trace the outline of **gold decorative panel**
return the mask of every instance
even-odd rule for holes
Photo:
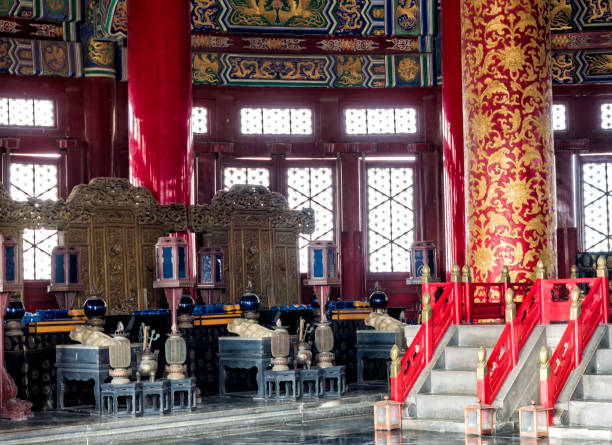
[[[192,231],[206,234],[207,241],[211,246],[223,248],[226,253],[226,269],[225,274],[228,286],[228,293],[225,297],[225,301],[236,304],[250,280],[255,291],[261,298],[263,307],[295,304],[300,302],[300,281],[298,257],[298,233],[311,233],[314,229],[314,215],[311,209],[304,209],[300,211],[290,210],[284,197],[261,186],[235,185],[228,191],[218,191],[210,205],[189,206],[189,226]]]
[[[78,247],[81,254],[81,279],[85,289],[90,290],[93,284],[103,293],[109,308],[109,314],[128,314],[145,307],[160,307],[163,295],[160,290],[153,291],[152,285],[154,278],[154,246],[158,238],[172,232],[182,232],[186,230],[186,210],[183,204],[160,205],[146,188],[132,186],[127,179],[107,178],[96,178],[89,183],[75,187],[67,200],[47,201],[31,199],[24,203],[11,201],[4,189],[0,187],[0,233],[21,235],[23,228],[37,229],[44,228],[61,230],[64,243]],[[74,307],[83,306],[84,295],[79,295]]]

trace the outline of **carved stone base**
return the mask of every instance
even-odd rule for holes
[[[186,378],[185,374],[184,373],[184,367],[181,363],[181,365],[175,364],[168,364],[170,365],[166,365],[166,370],[168,374],[166,379],[173,380],[181,380]]]
[[[104,331],[103,327],[105,323],[105,322],[104,318],[100,317],[92,317],[88,320],[88,324],[94,329],[98,331],[103,332]]]
[[[22,336],[23,334],[23,329],[24,325],[22,324],[20,320],[7,320],[5,329],[5,335],[8,336]]]
[[[33,415],[31,411],[32,403],[25,401],[16,398],[17,392],[17,387],[13,380],[4,367],[0,364],[0,373],[2,373],[2,400],[0,400],[0,418],[4,418],[14,420],[22,420]]]
[[[318,353],[316,357],[317,361],[317,368],[329,368],[334,366],[333,361],[335,357],[334,353],[328,352],[320,352],[322,353]]]
[[[129,368],[114,368],[109,371],[109,375],[113,377],[110,383],[114,385],[118,385],[130,383],[131,369]]]
[[[192,329],[194,326],[193,321],[194,319],[192,315],[184,314],[178,316],[178,327],[181,329]]]
[[[278,357],[272,359],[273,368],[271,369],[274,371],[286,371],[290,370],[288,365],[289,361],[287,357]]]

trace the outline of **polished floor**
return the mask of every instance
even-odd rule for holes
[[[331,420],[327,421],[292,425],[283,425],[278,427],[259,430],[252,429],[239,433],[228,435],[219,434],[190,437],[177,437],[171,440],[157,441],[147,441],[132,443],[134,445],[211,445],[237,445],[270,444],[277,445],[294,444],[313,445],[318,444],[333,445],[392,445],[408,444],[415,445],[568,445],[573,444],[610,445],[610,442],[604,442],[577,440],[573,441],[569,440],[541,439],[537,441],[533,440],[522,439],[516,435],[499,436],[483,438],[473,437],[468,437],[458,434],[445,434],[432,432],[414,431],[407,430],[387,432],[374,430],[372,416],[363,416]]]

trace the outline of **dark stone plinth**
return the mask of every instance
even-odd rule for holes
[[[110,365],[109,364],[109,354],[108,347],[87,346],[78,344],[71,345],[56,345],[57,392],[57,406],[59,410],[65,408],[64,403],[64,394],[65,390],[64,379],[71,380],[87,381],[93,378],[94,384],[95,410],[100,412],[100,396],[101,386],[109,376]],[[140,347],[133,343],[131,351],[131,362],[132,378],[135,378],[136,372],[136,350]]]
[[[321,395],[324,397],[339,397],[346,391],[345,368],[344,366],[336,366],[328,368],[321,368],[320,371],[321,378],[320,382],[321,388]]]
[[[270,338],[251,338],[229,337],[219,337],[219,396],[245,396],[264,399],[264,390],[265,386],[264,373],[272,358],[271,349]],[[256,373],[257,391],[228,391],[229,384],[228,379],[231,374],[230,370],[237,368],[244,369],[256,368]]]
[[[147,381],[141,383],[142,389],[142,410],[144,415],[158,415],[170,412],[170,382],[164,378],[153,382]]]
[[[101,389],[102,407],[101,414],[106,416],[125,417],[129,416],[133,417],[143,415],[142,404],[142,388],[140,383],[134,382],[126,384],[102,384]]]
[[[170,412],[190,411],[196,408],[196,399],[195,378],[185,378],[187,379],[173,380],[169,380],[170,394],[169,396],[170,400]]]
[[[357,352],[357,384],[362,387],[373,386],[389,386],[388,369],[390,362],[390,350],[396,343],[401,350],[405,342],[402,340],[403,332],[366,330],[359,330],[356,332],[357,338],[357,342],[356,346]]]
[[[265,398],[275,400],[295,400],[301,397],[301,390],[299,374],[300,370],[294,370],[278,371],[268,370],[264,372],[265,388]]]
[[[300,384],[301,392],[303,398],[318,398],[321,393],[321,380],[320,371],[317,367],[309,370],[307,369],[303,369],[299,370]]]

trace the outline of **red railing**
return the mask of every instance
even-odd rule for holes
[[[431,360],[435,349],[448,328],[455,319],[456,301],[458,297],[456,283],[423,283],[423,293],[428,292],[431,296],[431,316],[428,320],[424,320],[417,334],[401,360],[400,370],[397,376],[390,378],[391,396],[393,401],[403,402],[420,374]]]
[[[568,325],[555,350],[549,362],[550,369],[548,375],[540,380],[540,397],[542,406],[549,408],[549,424],[552,424],[552,410],[572,370],[581,364],[584,347],[590,340],[598,324],[607,322],[609,318],[609,290],[607,276],[593,279],[583,280],[563,280],[566,287],[575,286],[582,283],[590,284],[590,290],[580,305],[580,314],[575,313],[570,315],[571,299],[569,308],[567,308],[566,316],[571,315]],[[575,296],[577,306],[578,304],[578,289]]]
[[[541,307],[539,303],[540,293],[539,279],[524,298],[515,317],[508,321],[487,362],[487,372],[484,379],[477,379],[477,394],[482,403],[487,404],[492,403],[495,397],[511,370],[516,366],[521,349],[541,317]]]
[[[505,306],[504,297],[508,289],[512,289],[515,294],[515,300],[522,301],[531,288],[533,283],[510,283],[506,282],[498,283],[478,283],[462,282],[463,292],[463,319],[468,323],[477,322],[483,320],[495,320],[504,319],[504,312]]]

